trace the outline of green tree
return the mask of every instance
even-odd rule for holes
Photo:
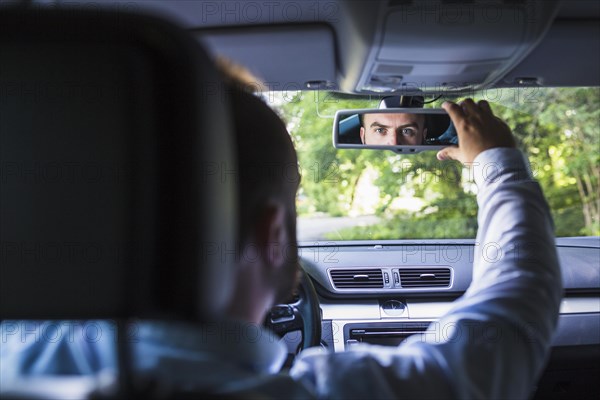
[[[375,213],[380,219],[380,223],[371,226],[343,229],[341,234],[344,239],[458,238],[474,237],[477,228],[476,217],[476,188],[457,162],[437,162],[434,151],[411,155],[400,155],[387,151],[334,149],[331,142],[333,115],[337,109],[376,108],[380,98],[367,98],[328,92],[299,92],[278,107],[288,126],[298,151],[300,165],[303,176],[299,195],[298,210],[300,215],[324,214],[331,216],[349,215],[350,210],[360,209],[357,191],[362,180],[369,178],[379,192]],[[575,88],[531,89],[501,89],[475,94],[474,98],[489,98],[497,100],[492,106],[496,115],[507,122],[517,137],[520,146],[529,157],[535,177],[543,188],[553,213],[557,236],[600,235],[598,184],[600,180],[600,88]],[[428,106],[441,107],[442,99]],[[330,237],[338,240],[340,232]]]

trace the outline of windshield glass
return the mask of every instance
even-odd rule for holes
[[[377,108],[380,98],[351,96],[320,91],[270,93],[268,100],[280,113],[286,122],[298,152],[302,180],[297,199],[299,241],[474,238],[477,230],[476,187],[468,173],[457,162],[438,162],[433,151],[412,155],[398,155],[390,151],[361,150],[342,150],[333,148],[331,134],[334,113],[338,109]],[[485,99],[489,101],[495,114],[509,124],[518,140],[520,148],[528,155],[534,176],[540,182],[553,213],[556,237],[600,235],[599,212],[600,205],[598,183],[600,179],[600,88],[524,88],[520,89],[494,89],[470,94],[476,100]],[[439,108],[444,99],[438,99],[425,107]]]

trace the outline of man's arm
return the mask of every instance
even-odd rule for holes
[[[514,140],[507,126],[494,117],[486,102],[475,103],[467,101],[461,106],[452,103],[444,105],[458,130],[460,147],[447,148],[438,153],[438,159],[457,159],[472,166],[478,188],[479,223],[474,262],[473,281],[469,289],[446,316],[431,325],[423,339],[412,338],[396,349],[374,346],[356,346],[357,350],[327,355],[308,352],[300,358],[292,370],[292,376],[306,383],[320,397],[360,397],[481,398],[523,398],[528,397],[545,363],[556,324],[562,292],[562,283],[555,247],[550,213],[539,186],[533,179],[523,156],[514,146]]]
[[[0,383],[7,386],[13,381],[28,377],[47,376],[89,375],[97,373],[105,369],[116,369],[116,327],[109,321],[12,321],[5,320],[0,323]]]

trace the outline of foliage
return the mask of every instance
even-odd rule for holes
[[[323,215],[336,216],[376,215],[380,222],[366,227],[356,226],[327,235],[330,239],[347,239],[460,238],[475,237],[477,226],[476,187],[458,163],[439,163],[432,152],[403,156],[390,152],[370,150],[335,150],[331,143],[333,115],[337,109],[377,107],[379,99],[344,95],[327,92],[299,92],[277,107],[286,121],[298,152],[301,171],[303,176],[298,201],[299,216]],[[473,94],[474,99],[488,98],[496,115],[508,123],[517,137],[520,147],[529,157],[535,177],[543,188],[552,210],[557,236],[600,235],[600,205],[598,185],[600,180],[600,88],[540,88],[534,89],[500,89]],[[370,190],[371,198],[363,197],[362,193]],[[442,100],[429,106],[439,108]]]
[[[528,156],[536,179],[540,182],[553,213],[557,236],[600,235],[600,202],[598,185],[600,180],[600,88],[562,88],[560,89],[538,89],[525,101],[516,101],[512,99],[501,107],[494,108],[499,117],[509,122],[515,134],[520,140],[521,147]]]

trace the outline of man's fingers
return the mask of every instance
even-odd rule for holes
[[[477,103],[480,108],[485,112],[490,114],[493,115],[493,113],[489,104],[486,100],[482,100]]]
[[[437,159],[441,161],[446,160],[457,160],[460,152],[459,151],[458,147],[454,146],[450,146],[440,150],[437,154]]]
[[[442,108],[444,108],[449,115],[452,121],[455,125],[456,126],[460,120],[464,119],[465,115],[461,107],[455,103],[453,102],[447,101],[442,104]]]
[[[461,106],[465,112],[465,114],[470,115],[475,114],[479,111],[477,106],[471,98],[468,98],[461,102]]]

